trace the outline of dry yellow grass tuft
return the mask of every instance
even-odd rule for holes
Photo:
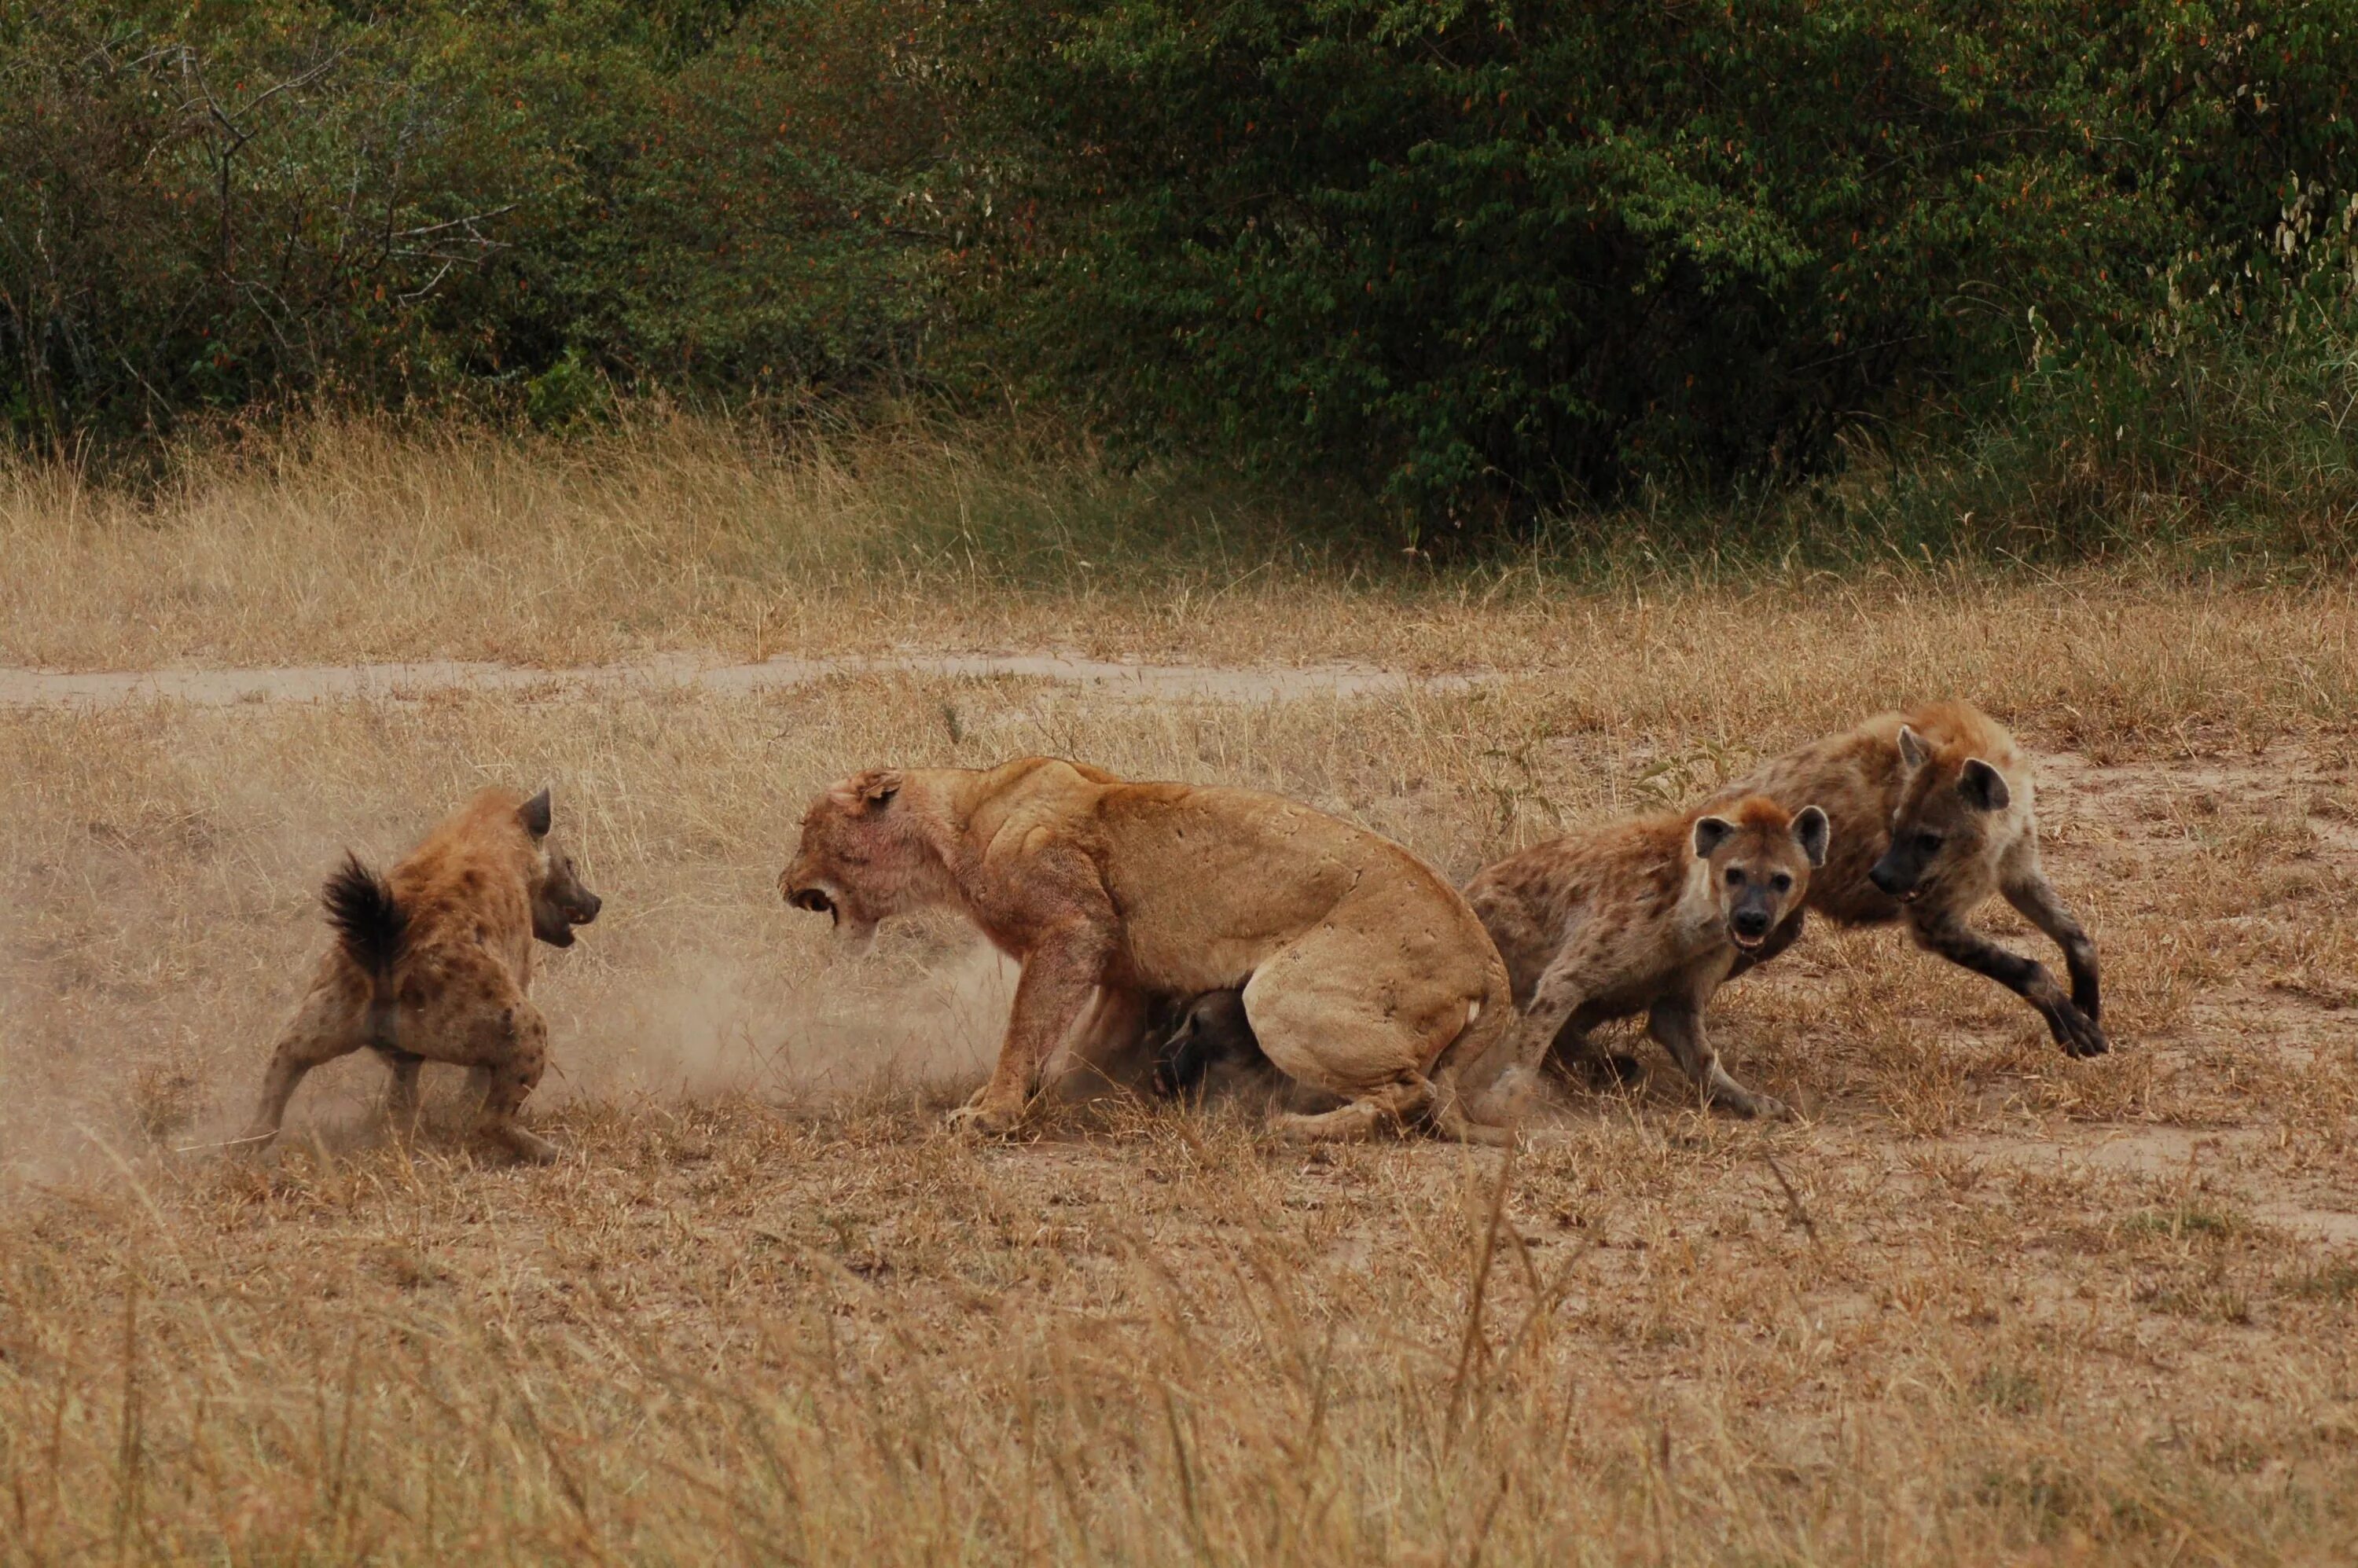
[[[1959,686],[2015,710],[2071,692],[2106,708],[2124,697],[2162,726],[2218,718],[2221,706],[2255,694],[2271,713],[2348,713],[2358,692],[2348,588],[2232,591],[2125,579],[2095,568],[2037,579],[1905,565],[1843,578],[1785,570],[1758,588],[1639,577],[1608,592],[1581,589],[1543,557],[1453,574],[1366,573],[1362,558],[1309,541],[1291,519],[1156,475],[1124,477],[1052,453],[1026,460],[916,432],[772,444],[740,431],[685,419],[633,423],[605,441],[579,446],[461,430],[406,434],[374,423],[326,423],[178,454],[152,491],[109,489],[51,465],[0,464],[0,664],[86,669],[327,664],[438,656],[559,668],[677,649],[730,661],[918,646],[1077,650],[1240,663],[1355,658],[1420,669],[1561,669],[1609,725],[1633,695],[1643,717],[1663,711],[1665,683],[1689,715],[1714,700],[1769,713],[1828,712]],[[1694,678],[1733,674],[1746,691],[1697,696]],[[1603,656],[1642,661],[1633,669],[1595,670]]]
[[[744,655],[748,607],[808,590],[811,617],[770,651],[1047,639],[1206,658],[1350,656],[1513,673],[1470,687],[1250,702],[1118,700],[1035,681],[864,676],[761,694],[572,687],[283,704],[0,709],[0,1557],[994,1561],[2342,1561],[2358,1530],[2358,734],[2347,592],[2219,594],[1900,578],[1663,593],[1357,594],[1329,580],[1233,589],[1215,612],[969,590],[910,566],[891,590],[774,563],[701,608],[610,535],[554,553],[492,533],[410,580],[346,529],[304,532],[305,499],[220,558],[222,597],[171,606],[212,523],[176,514],[146,567],[107,519],[0,611],[9,657],[72,663],[418,654],[593,659],[663,645]],[[1128,773],[1280,788],[1402,838],[1455,875],[1566,823],[1687,794],[1866,708],[1951,689],[1985,701],[2038,750],[2050,871],[2104,947],[2115,1056],[2069,1063],[2014,997],[1876,934],[1825,934],[1722,995],[1715,1032],[1733,1072],[1805,1111],[1800,1125],[1754,1126],[1695,1115],[1660,1054],[1627,1096],[1563,1089],[1543,1134],[1510,1159],[1429,1144],[1284,1148],[1242,1107],[1057,1106],[1031,1142],[976,1146],[940,1133],[938,1110],[980,1078],[1007,976],[948,925],[903,927],[855,964],[771,887],[807,792],[854,765],[1076,753]],[[373,1062],[315,1076],[282,1152],[254,1162],[197,1148],[233,1130],[323,935],[312,899],[342,847],[389,856],[472,786],[549,781],[608,914],[538,981],[560,1065],[526,1112],[568,1155],[547,1172],[480,1162],[440,1120],[409,1148],[384,1141]],[[148,618],[110,654],[95,599],[111,592]],[[315,499],[328,470],[290,469],[287,493]],[[427,524],[355,490],[366,515]]]

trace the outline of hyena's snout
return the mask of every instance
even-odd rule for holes
[[[1877,861],[1868,873],[1869,882],[1887,896],[1905,901],[1915,893],[1921,873],[1920,866],[1904,861],[1895,854],[1887,854]]]
[[[1764,903],[1747,903],[1733,913],[1729,924],[1731,931],[1740,944],[1754,945],[1764,939],[1773,925],[1773,917]]]

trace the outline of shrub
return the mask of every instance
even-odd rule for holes
[[[1739,6],[1388,0],[1127,0],[1042,14],[1002,5],[984,94],[1029,153],[1042,222],[1020,237],[1029,264],[1017,341],[1056,349],[1048,371],[1130,422],[1217,436],[1265,461],[1334,460],[1377,473],[1402,503],[1462,517],[1616,492],[1642,479],[1684,484],[1824,467],[1847,420],[1941,406],[1985,411],[2024,357],[2029,312],[2073,344],[2133,336],[2159,295],[2164,266],[2195,287],[2232,274],[2266,232],[2285,171],[2355,187],[2348,88],[2358,50],[2353,5],[1787,0]]]

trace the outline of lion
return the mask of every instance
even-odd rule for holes
[[[516,1121],[517,1109],[543,1076],[546,1055],[546,1022],[527,998],[535,940],[561,947],[574,944],[574,927],[595,921],[603,902],[581,884],[570,858],[550,841],[552,802],[547,789],[527,799],[513,789],[492,787],[443,821],[385,878],[350,856],[323,890],[322,901],[336,937],[294,1020],[276,1041],[253,1122],[240,1142],[264,1146],[278,1133],[289,1098],[310,1069],[367,1046],[384,1056],[393,1072],[386,1104],[397,1130],[415,1124],[421,1064],[432,1060],[468,1067],[482,1101],[477,1134],[523,1158],[546,1162],[558,1151]]]
[[[1086,763],[1031,756],[989,770],[873,770],[849,777],[817,797],[803,818],[798,853],[778,881],[791,905],[827,914],[863,946],[881,920],[930,906],[958,910],[1022,968],[1011,1014],[993,1076],[952,1120],[978,1133],[1005,1133],[1021,1125],[1049,1057],[1070,1032],[1084,1061],[1141,1039],[1149,999],[1238,989],[1253,1037],[1281,1072],[1347,1102],[1329,1112],[1279,1117],[1282,1131],[1303,1139],[1358,1139],[1388,1128],[1424,1127],[1458,1140],[1498,1143],[1512,1135],[1469,1115],[1460,1081],[1513,1023],[1507,971],[1471,908],[1444,880],[1399,844],[1287,799],[1247,790],[1125,781]]]

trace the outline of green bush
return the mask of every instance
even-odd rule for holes
[[[2161,548],[2181,560],[2248,569],[2267,557],[2340,567],[2358,563],[2358,198],[2327,202],[2319,188],[2289,191],[2268,261],[2234,287],[2188,290],[2168,279],[2165,298],[2136,335],[2074,343],[2040,332],[2021,373],[2006,382],[1998,412],[1967,426],[1917,431],[1900,445],[1888,483],[1852,484],[1855,526],[1890,545],[2042,558],[2077,558]]]
[[[96,6],[19,1],[0,10],[0,415],[17,431],[49,438],[159,427],[184,414],[325,392],[376,405],[525,389],[524,406],[578,406],[586,372],[628,385],[702,386],[737,395],[855,380],[909,359],[928,309],[922,254],[897,211],[901,167],[938,148],[931,81],[903,68],[922,6],[679,3],[428,5],[374,11],[318,0]]]
[[[934,390],[974,408],[1016,395],[1127,442],[1341,479],[1373,526],[1491,530],[1568,507],[1732,493],[1833,473],[1865,439],[1896,475],[1873,505],[1913,528],[1969,491],[2022,536],[2093,548],[2150,480],[2205,508],[2228,500],[2219,431],[2220,386],[2244,422],[2243,472],[2333,472],[2311,411],[2349,307],[2316,266],[2281,288],[2280,209],[2334,222],[2357,181],[2358,0],[1773,0],[1740,5],[1440,0],[243,0],[0,1],[0,427],[52,446],[157,430],[189,415],[330,398],[381,406],[477,401],[553,427],[600,420],[616,395],[652,390],[789,407],[876,388]],[[2135,462],[2075,466],[2107,421]]]
[[[1685,485],[1824,466],[1846,421],[1947,406],[1987,412],[2029,349],[2029,313],[2073,343],[2135,335],[2170,266],[2189,284],[2230,275],[2266,232],[2288,169],[2345,189],[2358,185],[2347,92],[2358,59],[2358,5],[1773,0],[1738,6],[1387,0],[1130,0],[1043,13],[1006,5],[980,96],[1027,156],[1040,208],[1012,340],[1060,351],[1044,361],[1052,380],[1087,387],[1111,416],[1220,438],[1270,460],[1333,460],[1378,476],[1422,513],[1485,514],[1616,493],[1639,479]]]

